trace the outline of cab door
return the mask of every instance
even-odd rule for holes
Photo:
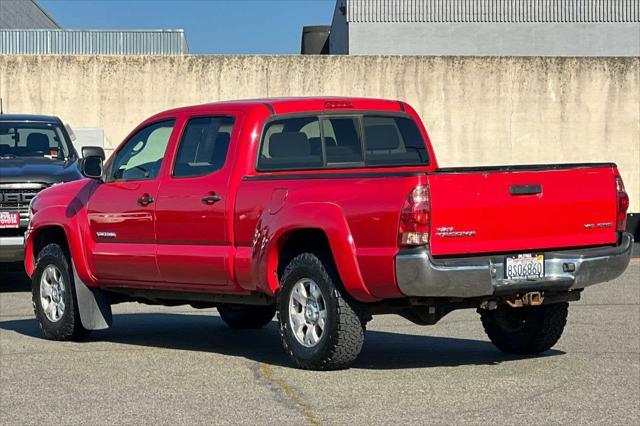
[[[200,287],[224,288],[230,284],[229,275],[230,240],[227,211],[234,204],[229,198],[229,183],[232,166],[228,153],[235,137],[234,132],[236,117],[230,114],[223,115],[187,117],[176,151],[170,173],[161,180],[156,206],[157,258],[161,277],[168,287],[174,287],[178,284]]]
[[[171,119],[151,124],[136,132],[115,154],[106,172],[105,182],[99,185],[89,199],[87,210],[89,226],[92,238],[89,256],[92,262],[94,272],[100,281],[159,282],[160,278],[156,260],[155,223],[155,203],[159,186],[158,178],[166,149],[174,127],[175,120]]]

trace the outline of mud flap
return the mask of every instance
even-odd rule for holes
[[[111,305],[106,294],[102,291],[98,289],[92,289],[85,285],[77,274],[75,266],[72,265],[79,313],[83,327],[88,330],[99,330],[109,328],[112,324],[112,316]]]

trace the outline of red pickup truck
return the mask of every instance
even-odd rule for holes
[[[439,168],[426,131],[415,110],[402,101],[350,98],[284,98],[225,102],[174,109],[153,116],[136,128],[103,166],[104,154],[100,148],[84,148],[81,170],[89,178],[48,188],[37,195],[30,205],[31,219],[26,237],[25,265],[33,281],[34,312],[47,339],[81,339],[91,330],[111,326],[111,304],[129,301],[166,305],[189,304],[196,308],[216,307],[228,326],[242,328],[263,327],[277,314],[283,346],[298,366],[310,369],[335,369],[350,366],[362,348],[365,326],[374,314],[396,313],[419,325],[434,324],[453,309],[476,308],[490,340],[503,352],[535,355],[556,344],[565,326],[569,301],[578,300],[584,287],[617,278],[629,264],[633,236],[624,232],[628,198],[615,164],[572,164],[463,168]]]

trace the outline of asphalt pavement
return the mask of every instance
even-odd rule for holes
[[[569,323],[557,347],[538,357],[525,358],[503,355],[485,337],[476,311],[455,311],[435,326],[419,327],[397,316],[377,316],[369,325],[364,349],[353,369],[334,372],[314,372],[295,369],[282,350],[275,322],[258,331],[236,331],[225,327],[214,309],[197,310],[186,307],[168,308],[131,304],[114,306],[114,326],[110,330],[94,332],[86,343],[50,342],[42,338],[32,312],[28,280],[20,272],[0,272],[0,424],[273,424],[285,422],[292,424],[458,424],[462,423],[523,424],[640,424],[640,260],[634,259],[628,271],[616,281],[586,289],[582,300],[571,305]]]

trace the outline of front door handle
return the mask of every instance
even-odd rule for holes
[[[213,193],[202,198],[202,202],[208,205],[212,205],[222,200],[222,197],[214,193]]]
[[[138,204],[139,204],[142,206],[146,206],[154,202],[154,199],[148,194],[144,194],[142,197],[137,200]]]

